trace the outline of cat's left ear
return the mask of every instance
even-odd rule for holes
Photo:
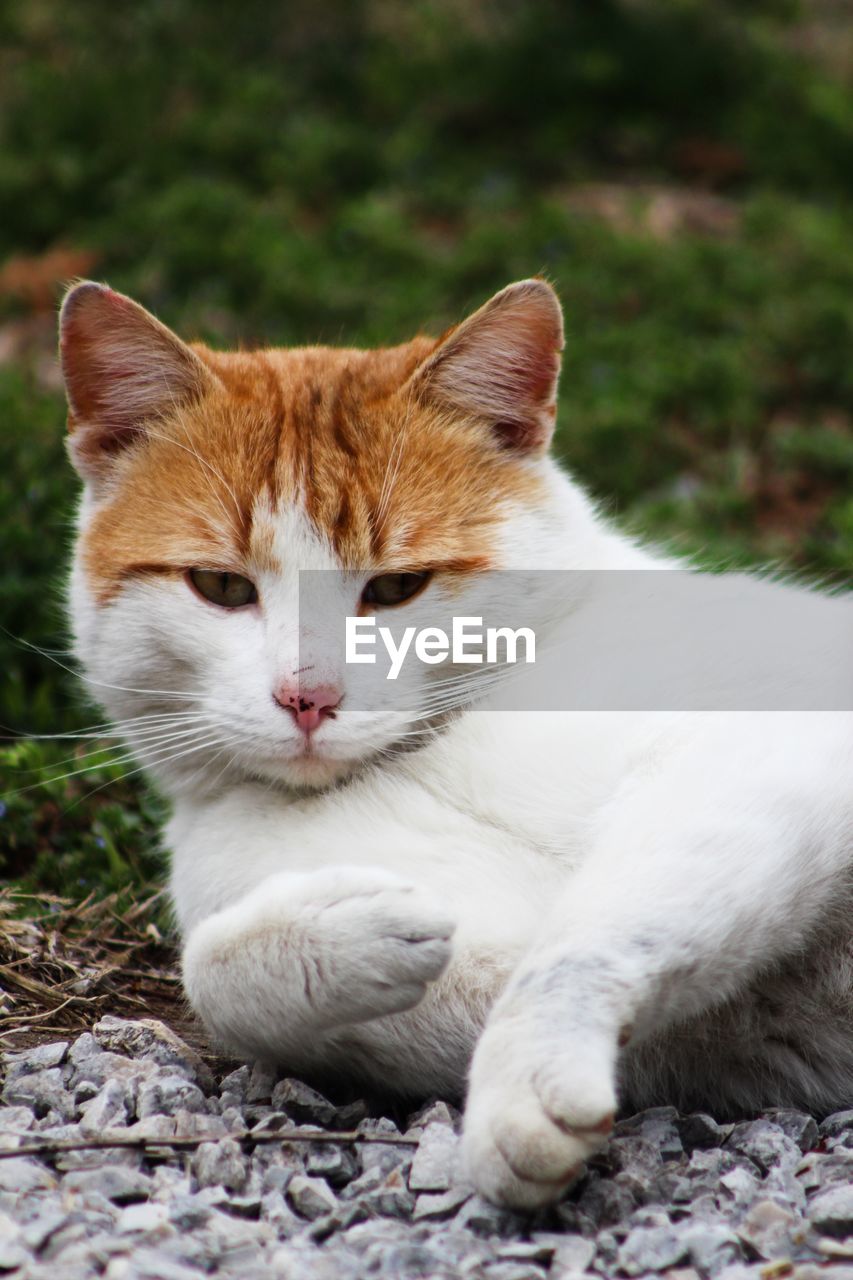
[[[555,426],[557,386],[564,338],[562,312],[556,293],[546,281],[534,277],[508,286],[447,335],[414,376],[413,385],[419,394],[484,421],[497,444],[510,451],[526,454],[545,451]]]
[[[69,408],[70,450],[73,463],[83,479],[96,486],[108,478],[118,456],[176,409],[196,400],[217,385],[217,379],[191,348],[135,301],[99,283],[84,281],[70,288],[60,311],[60,355]]]

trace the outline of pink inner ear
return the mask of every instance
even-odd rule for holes
[[[147,424],[196,399],[217,382],[194,352],[136,302],[101,285],[86,281],[72,289],[63,305],[60,322],[60,350],[69,406],[70,450],[76,466],[85,479],[94,481],[111,466],[112,459],[147,429]]]
[[[524,451],[536,449],[547,442],[547,434],[542,428],[538,421],[508,420],[500,420],[495,423],[492,428],[493,435],[501,446],[508,450],[519,450]]]
[[[541,280],[530,280],[508,287],[446,337],[422,371],[425,391],[474,416],[490,420],[495,439],[503,448],[520,451],[534,451],[547,445],[554,426],[557,381],[563,340],[561,311],[554,291]]]
[[[82,423],[99,435],[103,446],[114,452],[149,419],[160,415],[186,400],[198,396],[211,381],[211,376],[191,349],[135,302],[105,287],[86,282],[71,291],[62,309],[60,350],[73,426]]]

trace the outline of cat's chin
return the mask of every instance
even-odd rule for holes
[[[313,754],[305,754],[281,762],[277,770],[279,780],[288,786],[302,789],[321,790],[352,775],[359,767],[362,762],[357,758],[348,760],[334,759]]]

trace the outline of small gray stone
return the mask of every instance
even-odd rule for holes
[[[67,1057],[69,1041],[57,1041],[20,1051],[8,1053],[5,1058],[6,1080],[10,1081],[21,1075],[31,1074],[62,1065]]]
[[[178,1108],[174,1112],[174,1133],[177,1138],[217,1139],[231,1136],[221,1116],[194,1112]]]
[[[736,1229],[738,1236],[748,1247],[753,1255],[765,1259],[774,1259],[788,1257],[791,1251],[791,1231],[798,1223],[795,1215],[775,1202],[767,1199],[761,1199],[754,1202]]]
[[[617,1172],[624,1172],[642,1181],[648,1180],[660,1169],[663,1162],[658,1146],[647,1139],[637,1136],[627,1136],[612,1141],[608,1150],[608,1158],[611,1165]]]
[[[183,1158],[181,1168],[165,1164],[157,1166],[153,1171],[151,1179],[152,1184],[151,1199],[161,1203],[170,1203],[175,1195],[189,1194],[191,1185],[191,1178],[190,1173],[186,1166],[187,1161]]]
[[[248,1083],[246,1087],[246,1103],[256,1103],[266,1101],[270,1099],[277,1078],[274,1068],[261,1062],[255,1062],[252,1067]]]
[[[777,1109],[765,1113],[766,1118],[781,1129],[787,1136],[797,1143],[802,1153],[810,1151],[818,1142],[820,1136],[817,1124],[813,1117],[806,1113],[793,1110]]]
[[[11,1240],[0,1240],[0,1271],[7,1272],[16,1272],[30,1261],[30,1256],[23,1246]]]
[[[95,1136],[110,1128],[125,1126],[133,1105],[132,1093],[126,1082],[113,1079],[107,1081],[93,1098],[83,1104],[81,1108],[82,1114],[80,1125],[81,1133],[85,1136]]]
[[[340,1197],[344,1201],[358,1199],[379,1188],[383,1183],[389,1171],[377,1166],[366,1170],[358,1177],[354,1179],[341,1190]]]
[[[677,1127],[683,1146],[687,1149],[720,1147],[730,1135],[734,1126],[730,1124],[725,1125],[717,1123],[713,1118],[704,1113],[695,1113],[678,1119]]]
[[[272,1091],[271,1100],[272,1106],[300,1124],[307,1124],[318,1127],[330,1127],[335,1119],[337,1108],[318,1092],[300,1081],[288,1077],[277,1083]]]
[[[567,1272],[583,1272],[589,1267],[596,1253],[596,1243],[579,1235],[555,1235],[547,1237],[554,1241],[554,1250],[551,1275],[562,1276]],[[538,1233],[533,1236],[536,1241],[540,1238]]]
[[[244,1064],[223,1078],[219,1087],[220,1097],[227,1095],[229,1099],[233,1101],[234,1105],[241,1105],[246,1102],[251,1073],[251,1069],[248,1065]]]
[[[626,1218],[636,1206],[637,1200],[636,1192],[622,1184],[606,1179],[596,1179],[588,1182],[581,1195],[577,1207],[598,1227],[610,1226]]]
[[[151,1182],[148,1175],[137,1169],[132,1169],[122,1164],[112,1163],[99,1168],[78,1170],[68,1173],[63,1180],[63,1190],[82,1195],[91,1192],[96,1192],[107,1200],[119,1204],[125,1204],[146,1200],[149,1196],[151,1189]]]
[[[414,1192],[427,1191],[435,1192],[448,1190],[452,1183],[457,1159],[458,1139],[452,1128],[444,1123],[433,1122],[424,1129],[413,1160],[409,1178],[409,1188]]]
[[[275,1275],[290,1280],[353,1280],[357,1273],[350,1268],[344,1269],[340,1258],[327,1256],[319,1248],[313,1247],[310,1253],[303,1247],[297,1250],[289,1243],[272,1253],[271,1262]]]
[[[174,1115],[178,1109],[189,1112],[203,1112],[206,1108],[206,1099],[200,1088],[182,1075],[166,1075],[146,1080],[139,1087],[137,1106],[137,1113],[140,1119],[153,1115]]]
[[[134,1099],[142,1082],[158,1074],[158,1069],[155,1063],[145,1060],[135,1060],[102,1049],[99,1053],[88,1056],[80,1063],[75,1065],[72,1080],[73,1086],[78,1093],[81,1085],[85,1083],[96,1086],[95,1092],[111,1080],[126,1081]]]
[[[853,1185],[840,1184],[820,1193],[809,1203],[807,1212],[809,1219],[818,1232],[835,1237],[844,1237],[853,1234]]]
[[[24,1157],[14,1157],[0,1161],[0,1190],[25,1195],[36,1189],[53,1189],[57,1183],[56,1176],[34,1158]]]
[[[246,1184],[247,1174],[247,1161],[238,1143],[232,1139],[226,1138],[221,1140],[203,1143],[192,1156],[192,1166],[199,1188],[221,1186],[237,1192]]]
[[[618,1250],[617,1261],[619,1270],[632,1276],[651,1271],[656,1272],[668,1269],[687,1258],[688,1249],[683,1237],[672,1225],[657,1227],[639,1227],[631,1230]]]
[[[415,1148],[394,1144],[366,1144],[361,1147],[360,1154],[361,1163],[364,1173],[377,1169],[383,1176],[387,1176],[393,1169],[399,1169],[407,1174],[411,1168]]]
[[[298,1174],[289,1181],[287,1188],[287,1198],[295,1210],[304,1218],[314,1220],[334,1210],[338,1203],[335,1194],[323,1179]]]
[[[819,1126],[820,1135],[826,1137],[834,1137],[846,1131],[853,1130],[853,1109],[834,1113],[826,1117]]]
[[[796,1165],[794,1169],[778,1167],[773,1168],[764,1179],[763,1190],[767,1198],[775,1201],[798,1216],[804,1215],[806,1207],[806,1193],[799,1180],[796,1176]]]
[[[486,1237],[507,1235],[519,1230],[526,1222],[525,1217],[512,1211],[495,1206],[475,1193],[463,1204],[456,1217],[454,1225],[467,1228],[477,1235]]]
[[[490,1280],[544,1280],[545,1273],[541,1268],[529,1263],[524,1263],[508,1261],[498,1261],[487,1265],[483,1273]]]
[[[384,1135],[394,1137],[400,1137],[399,1127],[388,1117],[367,1117],[358,1124],[357,1133],[378,1137]]]
[[[455,1215],[459,1209],[473,1194],[473,1188],[459,1184],[446,1191],[437,1193],[423,1193],[418,1195],[413,1214],[414,1220],[445,1220]]]
[[[130,1125],[125,1132],[126,1138],[142,1139],[149,1141],[159,1139],[168,1139],[175,1136],[176,1122],[174,1117],[162,1115],[151,1115]]]
[[[31,1073],[19,1075],[6,1083],[3,1093],[4,1101],[10,1105],[26,1106],[31,1109],[38,1118],[42,1118],[52,1111],[65,1120],[75,1119],[76,1109],[73,1098],[66,1089],[62,1069],[56,1066]]]
[[[30,1107],[21,1105],[0,1107],[0,1134],[23,1134],[32,1129],[35,1117]]]
[[[323,1177],[334,1187],[343,1187],[358,1174],[358,1161],[356,1155],[348,1148],[328,1143],[312,1145],[308,1152],[305,1163],[306,1171],[309,1175]]]
[[[200,1271],[195,1267],[188,1266],[178,1260],[165,1256],[161,1247],[143,1249],[135,1248],[131,1260],[117,1258],[112,1261],[105,1272],[105,1280],[199,1280]]]
[[[438,1100],[426,1104],[407,1118],[407,1133],[414,1129],[425,1129],[428,1125],[435,1123],[446,1124],[458,1132],[461,1122],[461,1114],[455,1109],[443,1101]]]
[[[181,1231],[191,1231],[204,1225],[210,1217],[212,1210],[198,1195],[179,1193],[169,1198],[168,1207],[170,1221]]]
[[[210,1071],[197,1052],[184,1042],[173,1030],[157,1019],[128,1020],[107,1016],[94,1025],[93,1032],[96,1042],[105,1050],[123,1053],[135,1059],[144,1059],[198,1081],[206,1089],[213,1089],[213,1080]]]
[[[28,1223],[21,1233],[21,1238],[30,1250],[38,1253],[54,1233],[66,1224],[69,1215],[62,1211],[48,1211],[39,1214],[37,1218]]]
[[[356,1130],[368,1115],[368,1109],[366,1103],[362,1100],[355,1100],[337,1107],[333,1127],[342,1131]]]
[[[163,1236],[175,1231],[169,1220],[168,1206],[150,1202],[131,1205],[122,1211],[116,1224],[116,1230],[121,1234],[137,1234]]]
[[[758,1181],[754,1175],[742,1167],[736,1167],[721,1175],[719,1180],[721,1186],[732,1198],[737,1207],[743,1207],[753,1202],[759,1193],[760,1187]]]
[[[268,1191],[262,1196],[260,1206],[260,1220],[270,1223],[279,1239],[293,1234],[304,1227],[304,1220],[299,1217],[288,1204],[285,1198],[279,1191]]]
[[[415,1196],[408,1188],[399,1170],[395,1169],[388,1175],[383,1183],[374,1190],[363,1197],[363,1202],[373,1215],[406,1220],[411,1218],[415,1205]]]
[[[656,1146],[664,1160],[677,1159],[684,1153],[677,1125],[679,1117],[674,1107],[659,1107],[649,1109],[638,1113],[617,1123],[614,1130],[614,1137],[631,1136],[640,1136]]]
[[[100,1046],[90,1032],[83,1032],[74,1042],[69,1049],[67,1057],[69,1062],[76,1068],[89,1059],[103,1052]]]
[[[251,1131],[252,1135],[274,1133],[284,1129],[293,1129],[293,1123],[284,1112],[264,1107],[264,1113],[252,1126]]]
[[[521,1262],[549,1264],[555,1252],[555,1245],[549,1240],[541,1237],[533,1241],[521,1240],[513,1241],[497,1247],[497,1255],[499,1259]]]
[[[802,1154],[797,1143],[783,1132],[781,1128],[767,1120],[761,1119],[749,1123],[736,1125],[727,1143],[728,1149],[738,1152],[748,1157],[761,1171],[766,1173],[774,1166],[780,1164],[787,1168],[794,1169],[799,1162]]]
[[[729,1227],[723,1224],[705,1223],[686,1224],[683,1238],[689,1249],[690,1259],[703,1274],[716,1276],[743,1257],[739,1240]]]

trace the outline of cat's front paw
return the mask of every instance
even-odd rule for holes
[[[571,1046],[550,1035],[532,1034],[519,1020],[497,1019],[485,1030],[474,1056],[464,1127],[463,1150],[470,1178],[481,1194],[498,1204],[526,1210],[537,1209],[557,1200],[581,1170],[584,1161],[603,1145],[612,1128],[616,1103],[612,1068],[602,1045],[584,1046],[582,1035]]]
[[[379,868],[344,866],[303,873],[283,873],[270,876],[237,903],[204,919],[191,931],[182,954],[185,994],[213,1036],[241,1054],[310,1065],[316,1060],[324,1033],[416,1006],[450,961],[454,922],[437,896]]]
[[[446,907],[434,894],[380,869],[342,868],[314,873],[310,892],[299,908],[300,926],[304,939],[304,963],[311,978],[312,1000],[319,1022],[328,1026],[357,1022],[409,1009],[422,1000],[428,984],[439,977],[449,962],[455,924]]]

